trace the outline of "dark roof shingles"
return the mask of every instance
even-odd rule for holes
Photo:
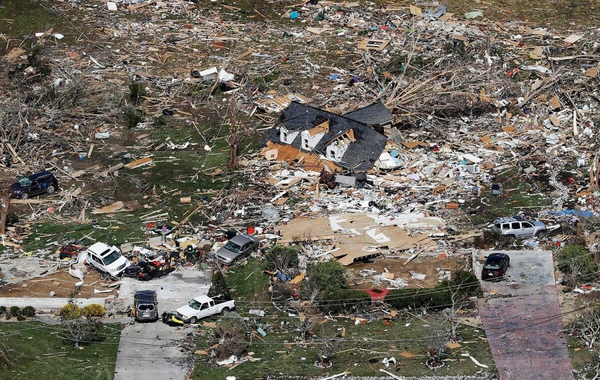
[[[329,130],[314,148],[315,151],[325,154],[326,149],[325,144],[343,132],[352,129],[355,137],[356,142],[350,144],[341,161],[336,164],[348,169],[359,171],[365,171],[370,169],[379,157],[386,144],[387,138],[383,135],[368,127],[364,123],[293,101],[283,112],[274,128],[267,133],[266,140],[280,143],[278,125],[283,124],[289,131],[300,131],[309,129],[329,119]],[[299,134],[290,145],[298,149],[301,147],[301,138]]]
[[[386,108],[384,104],[380,102],[378,102],[362,108],[345,114],[343,116],[362,123],[369,125],[381,125],[385,124],[390,123],[394,120],[394,118],[390,111]]]

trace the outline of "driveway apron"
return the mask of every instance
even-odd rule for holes
[[[562,332],[563,328],[557,292],[554,286],[512,284],[514,285],[484,284],[484,289],[488,292],[493,289],[497,292],[492,299],[479,299],[479,311],[501,380],[539,380],[557,379],[566,380],[573,379],[572,371],[566,339]]]

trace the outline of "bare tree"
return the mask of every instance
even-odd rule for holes
[[[96,318],[90,317],[81,317],[81,310],[75,302],[74,294],[72,294],[67,304],[59,312],[62,330],[57,335],[64,340],[73,344],[75,348],[79,348],[81,343],[90,343],[94,341],[99,337],[100,331],[103,326],[102,322]]]
[[[310,319],[310,315],[313,314],[317,310],[315,302],[321,292],[317,290],[313,290],[308,296],[308,300],[302,301],[296,301],[292,304],[294,309],[295,313],[299,315],[298,322],[298,335],[297,339],[304,342],[309,339],[313,329],[316,323]]]
[[[581,369],[577,370],[573,370],[577,380],[600,380],[600,356],[596,356],[593,360],[585,365]]]
[[[231,170],[237,169],[239,165],[238,159],[242,142],[254,131],[249,125],[243,125],[238,119],[238,113],[236,110],[236,101],[235,96],[232,96],[228,112],[229,114],[229,128],[228,142],[230,150],[230,156],[228,164],[228,168]]]
[[[439,321],[435,321],[431,323],[429,335],[426,342],[426,349],[427,359],[425,364],[432,370],[436,370],[444,366],[445,364],[443,360],[446,348],[445,344],[448,340],[448,334],[443,322]]]
[[[61,324],[62,328],[58,335],[63,339],[74,344],[74,348],[79,348],[81,343],[90,343],[96,340],[103,325],[98,319],[93,318],[82,318],[67,320],[63,320]]]
[[[341,340],[333,338],[323,338],[319,352],[317,354],[317,358],[316,365],[322,368],[330,368],[333,364],[332,359],[339,350]]]
[[[592,349],[600,336],[600,307],[595,307],[584,313],[567,327],[566,331],[584,341],[588,349]]]
[[[9,208],[10,202],[10,192],[7,185],[4,181],[0,180],[0,235],[4,236],[6,232],[6,227]]]
[[[469,297],[476,292],[475,287],[479,288],[479,282],[471,276],[457,275],[453,281],[446,281],[450,302],[450,307],[443,310],[442,314],[444,315],[445,319],[450,325],[450,339],[454,341],[460,341],[461,339],[457,332],[460,325],[458,318],[464,308],[470,304]]]

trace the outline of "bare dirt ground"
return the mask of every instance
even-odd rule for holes
[[[77,290],[76,284],[79,280],[73,277],[68,273],[68,269],[62,269],[58,271],[44,276],[17,282],[12,282],[0,285],[0,297],[17,297],[28,298],[49,297],[52,290],[55,294],[54,297],[61,298],[68,298],[76,294],[78,298],[103,297],[111,296],[114,292],[106,293],[95,293],[93,289],[102,290],[107,290],[106,286],[110,283],[102,280],[98,272],[93,270],[88,271],[85,277],[85,284]]]
[[[370,262],[355,262],[347,268],[351,275],[349,281],[356,289],[369,289],[385,287],[390,284],[384,283],[377,285],[373,282],[372,276],[361,277],[360,272],[363,270],[373,270],[375,275],[387,272],[393,275],[393,279],[402,278],[408,287],[417,288],[432,288],[439,284],[439,275],[440,271],[451,271],[452,275],[457,270],[461,268],[460,260],[456,258],[442,258],[428,256],[418,257],[405,265],[407,258],[377,258]],[[425,274],[425,280],[419,280],[412,278],[412,273]]]

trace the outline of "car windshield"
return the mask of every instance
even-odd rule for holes
[[[188,306],[196,310],[200,310],[199,309],[201,305],[199,302],[193,299],[190,302],[189,300]]]
[[[224,246],[225,249],[234,253],[238,253],[240,250],[241,246],[231,241],[228,241]]]
[[[22,186],[25,187],[31,185],[32,183],[32,181],[28,178],[26,177],[21,179],[17,182]]]
[[[113,263],[118,260],[121,256],[118,252],[114,251],[112,251],[111,254],[103,258],[103,264],[107,266]]]

